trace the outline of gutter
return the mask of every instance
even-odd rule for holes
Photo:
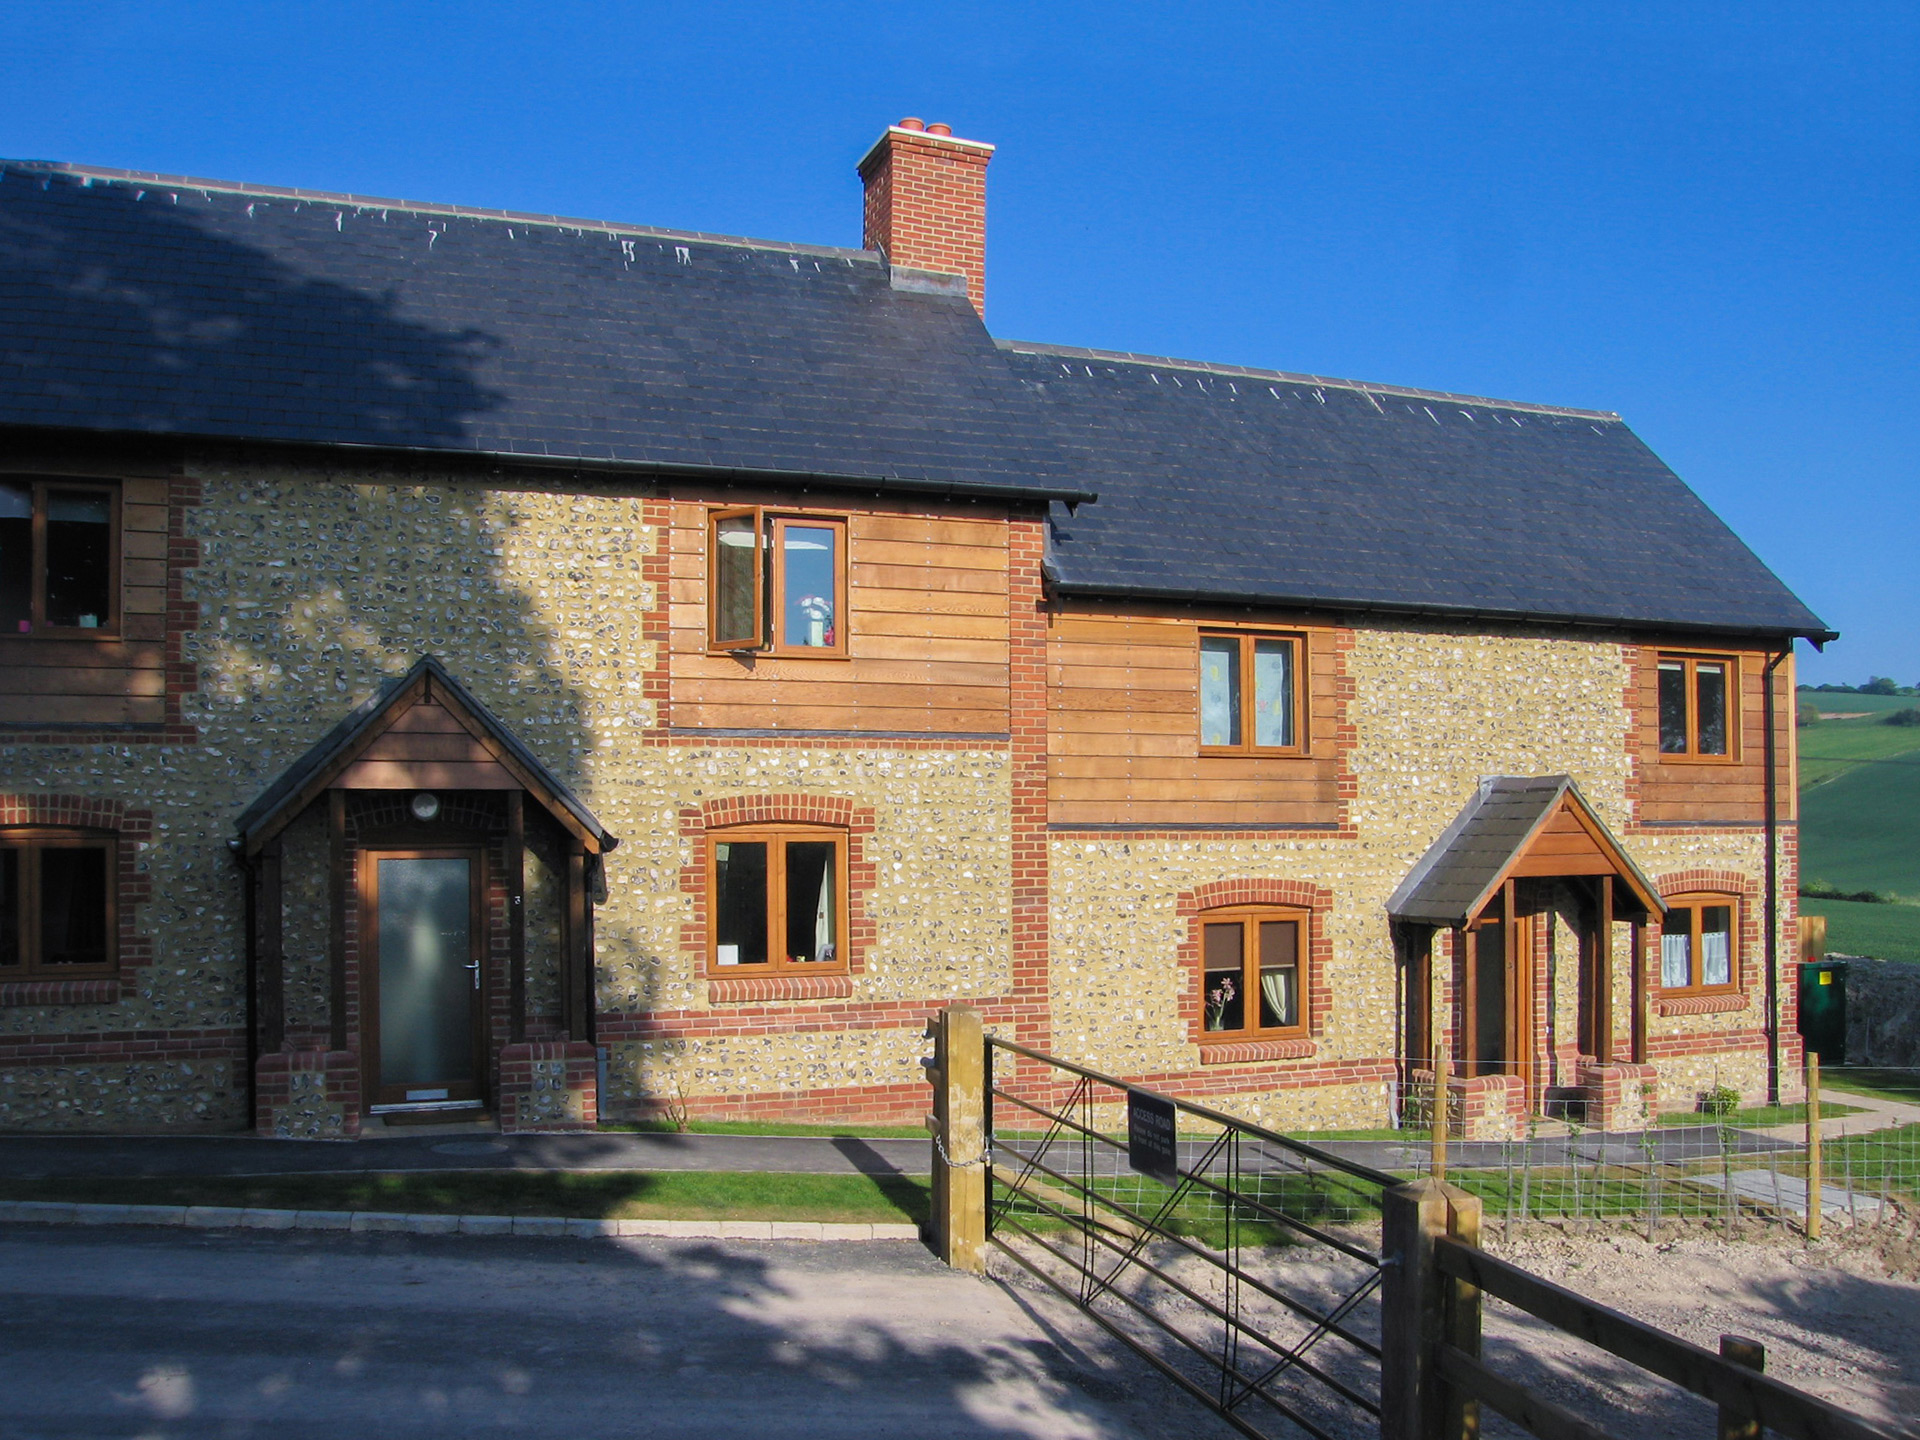
[[[46,434],[148,442],[171,441],[194,445],[268,448],[281,453],[387,455],[414,460],[487,462],[547,470],[590,471],[604,474],[696,479],[715,483],[803,488],[808,486],[857,491],[1076,505],[1095,503],[1099,493],[1067,484],[1003,484],[928,479],[908,476],[750,468],[669,461],[559,455],[517,451],[280,438],[164,430],[133,430],[23,425],[16,427],[0,423],[0,428],[39,431]]]
[[[1429,616],[1508,623],[1749,638],[1778,642],[1783,636],[1807,639],[1818,648],[1840,637],[1838,632],[1823,628],[1741,627],[1604,615],[1569,614],[1329,597],[1315,597],[1076,582],[1061,579],[1048,567],[1049,588],[1056,596],[1135,601],[1149,600],[1198,605],[1232,605],[1425,617]]]
[[[1768,1104],[1781,1104],[1779,996],[1778,796],[1775,673],[1792,653],[1790,644],[1769,658],[1763,672],[1765,874],[1766,897],[1766,986],[1768,1062]]]

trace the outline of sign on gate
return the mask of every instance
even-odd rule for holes
[[[1176,1107],[1172,1101],[1145,1091],[1129,1088],[1127,1092],[1128,1158],[1132,1169],[1171,1185],[1179,1182],[1177,1144]]]

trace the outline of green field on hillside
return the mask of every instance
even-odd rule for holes
[[[1828,921],[1827,944],[1830,952],[1848,955],[1863,955],[1881,959],[1920,962],[1920,906],[1871,904],[1802,898],[1798,904],[1803,915],[1823,915]]]
[[[1896,895],[1911,903],[1881,905],[1802,898],[1801,913],[1827,917],[1829,948],[1838,952],[1920,962],[1920,727],[1889,726],[1880,718],[1892,711],[1920,706],[1915,697],[1800,692],[1799,701],[1812,701],[1824,714],[1867,712],[1851,720],[1826,719],[1798,731],[1800,758],[1800,872],[1803,883]]]
[[[1920,707],[1920,697],[1813,691],[1798,691],[1795,698],[1798,703],[1810,702],[1823,714],[1854,714],[1864,712],[1876,715],[1907,708]]]

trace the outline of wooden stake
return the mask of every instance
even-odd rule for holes
[[[1820,1099],[1819,1054],[1810,1050],[1806,1052],[1806,1142],[1808,1155],[1806,1235],[1809,1242],[1818,1242],[1822,1237],[1822,1197],[1823,1175],[1820,1123]]]
[[[1433,1096],[1430,1132],[1431,1136],[1431,1177],[1438,1181],[1444,1181],[1447,1169],[1447,1148],[1450,1125],[1449,1108],[1449,1058],[1443,1045],[1435,1048],[1433,1064]]]
[[[1744,1406],[1721,1403],[1718,1412],[1718,1440],[1761,1440],[1762,1428],[1758,1419],[1750,1409]],[[1750,1339],[1733,1335],[1721,1335],[1719,1348],[1722,1358],[1757,1372],[1764,1371],[1765,1352],[1763,1345]]]

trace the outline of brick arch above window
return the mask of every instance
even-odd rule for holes
[[[135,910],[152,899],[152,878],[142,867],[140,852],[153,834],[153,813],[149,810],[130,809],[122,800],[40,793],[0,793],[0,827],[27,827],[111,832],[118,837],[114,876],[117,923],[115,941],[117,976],[76,980],[38,979],[0,982],[0,1007],[45,1005],[113,1003],[137,992],[136,972],[153,962],[153,941],[137,931]]]
[[[1731,994],[1661,996],[1658,989],[1660,920],[1653,922],[1651,943],[1654,987],[1653,1006],[1662,1017],[1691,1014],[1729,1013],[1749,1008],[1751,994],[1760,983],[1764,942],[1758,880],[1743,872],[1721,869],[1693,868],[1655,876],[1655,888],[1664,899],[1688,895],[1723,895],[1738,901],[1738,991]]]
[[[1222,1064],[1310,1058],[1317,1053],[1316,1038],[1322,1035],[1333,998],[1329,981],[1331,945],[1324,919],[1332,904],[1333,892],[1329,888],[1305,882],[1262,877],[1210,882],[1179,893],[1175,909],[1181,928],[1176,960],[1184,980],[1180,992],[1180,1016],[1192,1041],[1200,1047],[1202,1064]],[[1203,972],[1199,921],[1205,912],[1222,908],[1265,905],[1309,911],[1304,990],[1307,1008],[1307,1038],[1207,1043],[1200,1009]]]
[[[707,976],[708,929],[711,922],[707,878],[709,832],[761,825],[817,825],[843,831],[847,838],[846,974],[821,976],[707,977],[709,1003],[728,1004],[844,999],[853,993],[852,977],[863,973],[865,957],[876,933],[865,902],[877,878],[866,841],[875,831],[875,811],[843,797],[791,792],[765,794],[714,798],[680,809],[681,834],[689,844],[689,857],[681,872],[681,891],[689,898],[691,919],[681,927],[681,949],[693,976]]]

